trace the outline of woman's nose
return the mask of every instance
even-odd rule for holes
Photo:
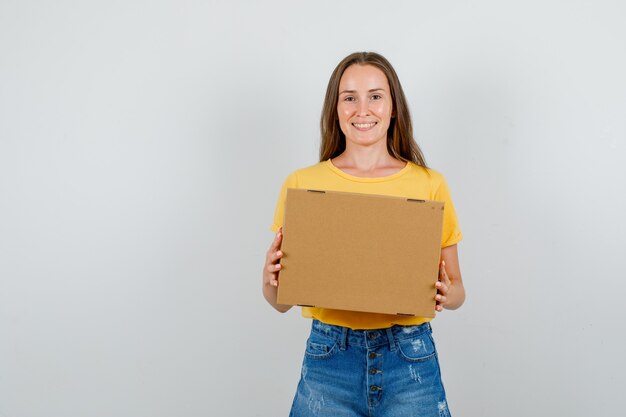
[[[369,114],[369,101],[367,100],[361,100],[360,102],[359,100],[358,112],[359,116],[365,116]]]

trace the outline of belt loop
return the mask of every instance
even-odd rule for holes
[[[390,348],[390,351],[394,352],[396,350],[396,346],[393,332],[391,328],[385,328]]]
[[[340,342],[340,350],[344,351],[345,349],[346,351],[347,342],[347,338],[348,328],[342,326],[341,328],[342,330]]]

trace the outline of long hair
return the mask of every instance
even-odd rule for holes
[[[425,159],[421,150],[414,139],[412,124],[407,102],[398,77],[388,60],[381,55],[373,52],[355,52],[344,58],[334,70],[329,80],[322,111],[320,125],[321,134],[320,155],[320,162],[338,156],[345,150],[346,144],[345,136],[339,125],[337,110],[339,84],[344,71],[352,65],[371,65],[381,70],[385,75],[389,83],[393,106],[392,110],[395,117],[391,118],[390,124],[387,134],[387,147],[389,154],[401,161],[410,161],[421,166],[426,167]]]

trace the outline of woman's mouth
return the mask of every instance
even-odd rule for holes
[[[356,128],[361,131],[365,131],[370,129],[378,123],[376,122],[372,122],[370,123],[352,123],[352,125]]]

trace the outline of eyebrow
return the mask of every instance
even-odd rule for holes
[[[339,95],[346,93],[356,93],[356,90],[344,90],[338,93],[341,94]],[[371,89],[367,92],[384,91],[386,91],[382,88],[373,88],[375,89]]]

